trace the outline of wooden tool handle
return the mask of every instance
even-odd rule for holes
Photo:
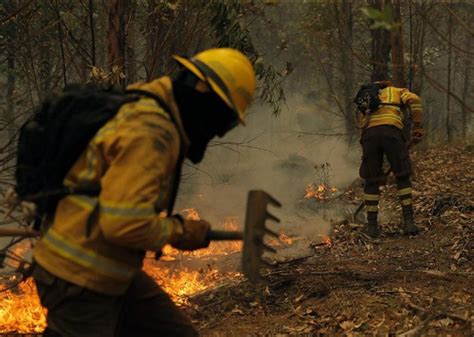
[[[40,232],[34,230],[29,228],[2,228],[0,225],[0,237],[12,237],[16,236],[21,237],[38,237],[40,236]]]
[[[210,241],[238,241],[243,240],[243,233],[238,231],[230,231],[214,230],[210,230],[207,235],[207,239]]]

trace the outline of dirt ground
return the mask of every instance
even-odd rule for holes
[[[355,220],[335,223],[331,232],[332,245],[312,245],[312,255],[274,264],[264,271],[264,282],[256,288],[240,279],[194,297],[186,309],[204,336],[333,336],[474,336],[473,324],[474,268],[474,153],[472,147],[463,146],[455,148],[437,148],[415,153],[413,157],[415,164],[414,195],[418,223],[423,230],[419,235],[410,237],[402,234],[398,218],[400,211],[396,197],[396,188],[389,179],[389,185],[383,189],[381,206],[383,235],[374,241],[363,234],[363,225]],[[356,183],[341,196],[347,204],[356,206],[362,198],[360,183]]]

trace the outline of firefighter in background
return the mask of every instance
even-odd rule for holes
[[[405,88],[398,88],[393,86],[390,81],[381,81],[373,83],[378,87],[378,105],[371,113],[359,114],[359,126],[362,130],[361,144],[363,151],[362,162],[360,168],[360,176],[365,179],[364,196],[368,225],[367,232],[370,237],[377,237],[380,233],[378,223],[378,207],[380,195],[379,185],[384,183],[386,178],[383,171],[383,157],[385,153],[396,179],[398,194],[401,203],[405,234],[416,234],[419,230],[415,223],[412,199],[412,191],[410,178],[411,168],[408,146],[420,142],[423,136],[422,119],[422,107],[420,97]],[[411,113],[412,125],[411,139],[408,141],[404,135],[403,108],[408,107]]]
[[[182,69],[174,79],[163,77],[148,83],[137,83],[127,88],[144,90],[160,97],[162,102],[144,95],[137,101],[123,105],[118,112],[94,137],[87,148],[71,169],[65,179],[65,186],[101,186],[100,196],[69,195],[59,202],[52,224],[35,247],[33,273],[42,305],[48,308],[46,336],[103,337],[123,336],[197,336],[197,332],[188,318],[141,268],[146,251],[159,251],[166,242],[180,250],[193,250],[209,246],[206,235],[210,227],[209,222],[185,220],[178,216],[160,216],[172,199],[172,188],[180,168],[179,151],[196,164],[202,160],[209,141],[216,136],[222,136],[244,121],[245,112],[255,93],[256,81],[254,70],[246,56],[234,49],[223,48],[206,50],[189,59],[175,56]]]

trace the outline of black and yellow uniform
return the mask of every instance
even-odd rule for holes
[[[180,146],[180,138],[176,127],[167,114],[153,99],[143,98],[138,101],[123,105],[115,117],[108,122],[95,136],[67,175],[65,181],[66,186],[101,186],[101,194],[97,197],[71,195],[60,201],[52,224],[36,246],[33,255],[38,264],[56,276],[73,283],[104,294],[113,295],[123,294],[142,265],[145,250],[157,251],[176,233],[178,219],[170,217],[160,217],[159,212],[167,209]],[[179,117],[178,109],[173,98],[171,78],[165,77],[138,87],[160,96],[168,105],[172,113]]]
[[[192,220],[164,213],[173,202],[183,156],[196,163],[201,161],[209,141],[216,136],[222,136],[244,120],[246,111],[255,93],[256,79],[252,64],[245,55],[235,49],[218,48],[204,51],[191,58],[176,57],[182,68],[175,78],[163,77],[147,83],[135,83],[127,88],[148,92],[161,99],[156,100],[144,95],[138,100],[123,104],[118,111],[94,136],[66,175],[63,184],[68,187],[88,186],[101,190],[98,196],[68,195],[59,201],[50,225],[44,232],[33,252],[35,263],[33,274],[42,304],[47,308],[47,327],[43,336],[105,337],[110,336],[195,336],[199,334],[190,321],[152,279],[141,270],[146,251],[156,251],[168,243],[179,250],[193,250],[207,247],[209,243],[207,236],[211,226],[206,220]]]
[[[411,165],[408,150],[408,142],[403,133],[403,116],[402,107],[410,108],[413,125],[413,134],[415,139],[420,139],[423,133],[421,124],[422,118],[422,107],[420,97],[404,88],[397,88],[390,85],[380,90],[379,94],[380,102],[388,105],[381,105],[379,109],[372,113],[361,117],[359,124],[366,125],[362,132],[361,143],[363,150],[363,156],[360,168],[360,176],[365,179],[364,197],[365,201],[370,236],[378,236],[377,218],[380,193],[379,186],[385,179],[383,168],[383,156],[386,155],[397,181],[397,186],[407,232],[417,232],[413,219],[412,194],[410,181]]]
[[[48,309],[48,329],[44,335],[58,333],[62,336],[126,336],[137,335],[196,336],[197,332],[190,321],[152,279],[141,270],[145,250],[158,250],[176,234],[178,219],[171,217],[161,217],[159,212],[167,208],[181,141],[177,127],[170,119],[168,114],[153,99],[143,98],[138,101],[123,105],[115,117],[108,122],[95,136],[67,175],[65,181],[68,186],[83,184],[90,186],[101,185],[101,194],[97,197],[74,195],[68,196],[59,203],[52,225],[37,244],[33,253],[36,264],[33,272],[42,304]],[[131,86],[145,90],[160,96],[175,116],[179,119],[179,112],[173,97],[171,79],[164,77],[149,83]]]

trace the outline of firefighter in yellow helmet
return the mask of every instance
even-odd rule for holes
[[[128,88],[144,91],[139,100],[122,105],[117,114],[100,129],[66,176],[64,184],[71,187],[85,186],[100,187],[100,196],[69,195],[59,202],[52,223],[35,247],[33,274],[41,301],[48,310],[46,336],[104,337],[111,336],[197,336],[197,332],[189,320],[151,278],[141,271],[145,251],[158,251],[167,243],[180,250],[193,250],[209,246],[206,235],[210,227],[209,222],[186,220],[175,214],[159,215],[173,203],[183,156],[198,164],[202,160],[208,143],[214,136],[222,136],[244,120],[246,111],[255,93],[256,80],[253,68],[246,56],[234,49],[221,48],[203,51],[191,58],[174,56],[183,67],[175,78],[163,77],[148,83],[135,83]]]
[[[405,234],[416,234],[419,230],[415,223],[412,201],[412,193],[410,177],[411,171],[411,166],[408,149],[408,144],[415,144],[421,141],[423,136],[422,119],[422,107],[420,97],[407,89],[393,86],[387,79],[362,86],[355,99],[359,112],[359,125],[362,130],[361,144],[363,151],[363,156],[360,168],[360,176],[365,179],[364,195],[368,226],[367,232],[369,236],[376,237],[380,234],[378,223],[378,207],[380,195],[379,185],[386,180],[383,170],[383,157],[386,156],[390,164],[391,170],[396,178],[398,193],[402,209],[405,230]],[[409,108],[413,126],[410,140],[405,139],[404,132],[403,108]]]

